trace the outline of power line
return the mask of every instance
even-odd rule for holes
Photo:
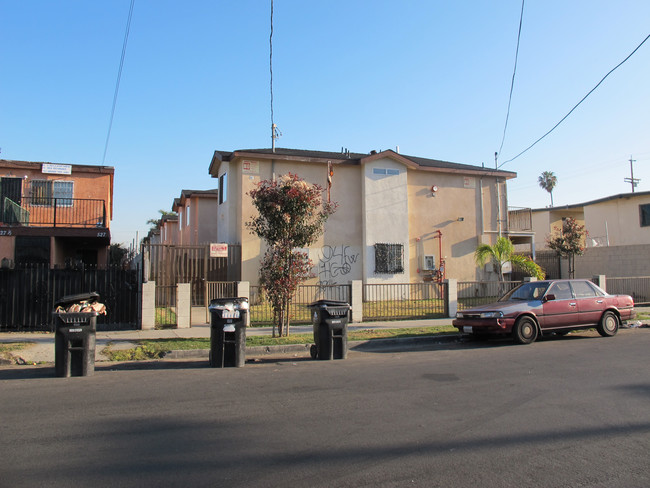
[[[510,110],[513,91],[515,79],[517,64],[521,33],[523,19],[524,7],[525,0],[522,0],[522,3],[520,17],[515,58],[510,90],[509,98],[506,117],[505,122],[501,144],[498,153],[500,154],[505,140]]]
[[[105,145],[102,161],[102,165],[104,164],[112,128],[112,125],[115,111],[122,71],[124,62],[130,27],[134,5],[135,0],[131,0],[131,1],[123,43],[121,57],[118,72],[114,94],[110,118],[108,130]]]
[[[500,164],[497,168],[500,168],[506,164],[516,159],[528,151],[552,132],[566,119],[568,118],[571,113],[603,83],[606,78],[628,60],[650,37],[650,35],[648,35],[626,58],[608,72],[598,83],[556,124],[551,129],[529,146],[514,157]]]

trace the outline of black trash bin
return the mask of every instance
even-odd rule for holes
[[[342,301],[326,300],[320,300],[308,305],[311,309],[314,339],[315,343],[310,349],[310,354],[313,359],[329,360],[336,359],[347,359],[347,326],[349,318],[350,305],[346,302]]]
[[[59,377],[82,376],[88,376],[94,373],[96,341],[96,326],[97,312],[75,312],[55,311],[53,314],[55,318],[55,376]],[[68,309],[70,305],[82,302],[92,303],[97,301],[99,296],[96,292],[66,296],[57,301],[55,305],[57,310]]]
[[[209,358],[211,367],[242,367],[245,363],[246,327],[249,304],[248,298],[237,297],[235,298],[224,298],[214,299],[210,302],[209,309],[211,316],[211,344]]]

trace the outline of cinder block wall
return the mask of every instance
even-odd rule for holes
[[[576,256],[575,263],[576,271],[575,276],[578,278],[590,278],[595,275],[605,275],[609,277],[625,277],[650,276],[650,245],[631,245],[627,246],[595,247],[586,249],[585,254],[581,256]],[[568,277],[565,264],[563,263],[563,277]]]

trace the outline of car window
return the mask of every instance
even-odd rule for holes
[[[498,301],[517,300],[540,300],[548,287],[548,282],[532,282],[523,284],[512,290]]]
[[[584,281],[575,281],[571,282],[572,289],[573,287],[573,292],[576,298],[584,298],[595,297],[596,295],[595,289],[591,287],[588,282]]]
[[[573,298],[571,290],[568,282],[555,282],[549,289],[549,294],[555,295],[556,300],[569,299]]]

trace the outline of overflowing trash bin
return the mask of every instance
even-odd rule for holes
[[[246,329],[248,311],[249,307],[248,298],[239,297],[235,298],[221,298],[211,300],[209,307],[211,318],[211,326],[209,362],[211,367],[242,367],[245,363]]]
[[[96,341],[96,321],[99,314],[106,313],[105,306],[98,302],[99,295],[95,292],[64,296],[55,303],[55,310],[53,314],[55,318],[55,376],[59,377],[82,376],[88,376],[94,373]]]
[[[329,360],[336,359],[343,359],[347,358],[347,326],[349,318],[350,306],[347,302],[330,300],[319,300],[309,305],[311,312],[315,345],[311,345],[310,354],[313,359]]]

